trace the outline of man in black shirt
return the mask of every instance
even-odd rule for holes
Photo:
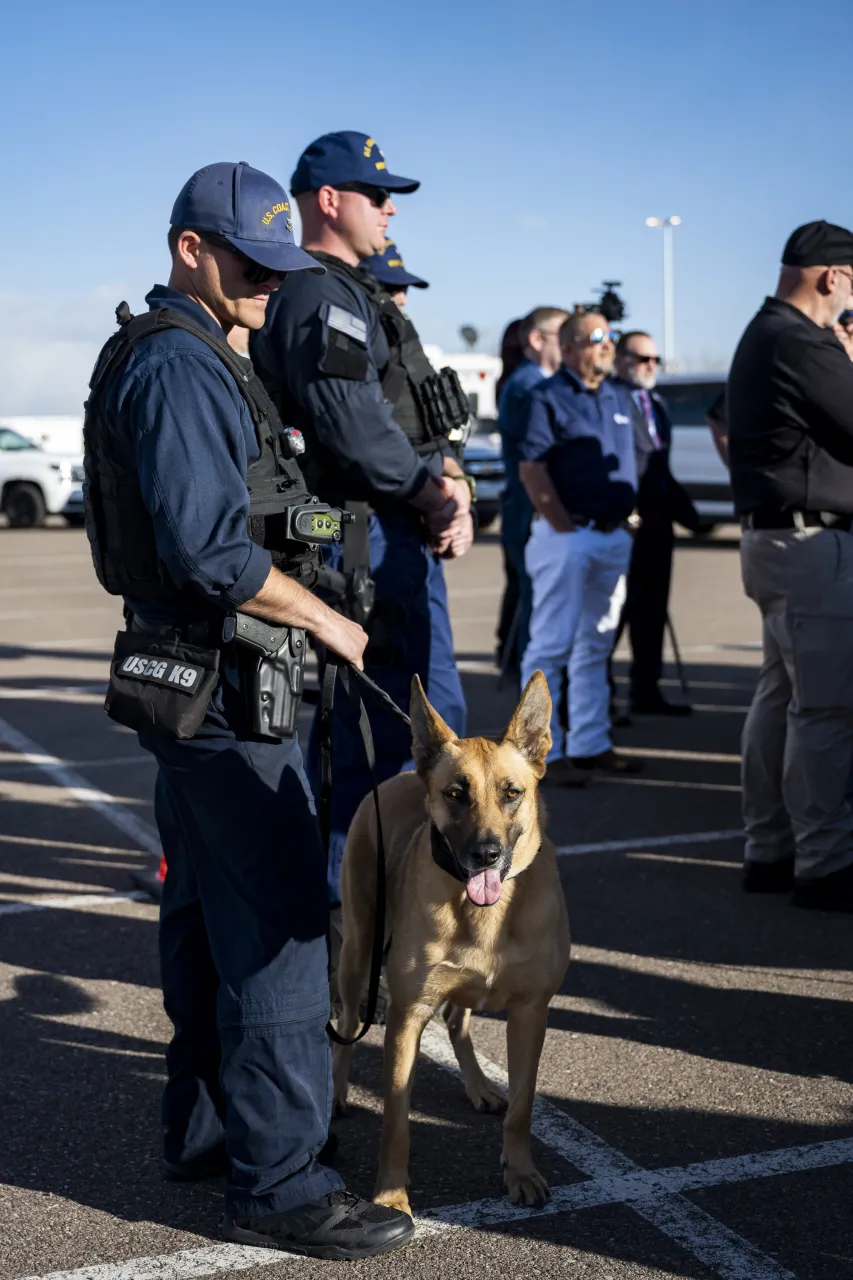
[[[853,232],[817,221],[795,230],[785,248],[776,296],[767,299],[742,336],[728,381],[729,456],[736,505],[744,530],[741,553],[745,590],[762,610],[764,661],[743,736],[743,806],[747,833],[744,887],[752,891],[782,891],[794,886],[794,905],[853,911],[853,433],[853,341],[837,321],[853,297]]]

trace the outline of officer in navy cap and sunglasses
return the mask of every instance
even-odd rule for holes
[[[253,335],[250,348],[253,362],[285,420],[305,433],[305,472],[322,500],[347,505],[357,518],[340,554],[331,557],[349,583],[362,581],[367,569],[375,585],[374,601],[355,591],[342,606],[364,620],[369,636],[364,669],[401,706],[408,707],[412,675],[419,674],[437,711],[457,734],[464,734],[466,709],[454,656],[442,557],[462,555],[472,543],[471,491],[447,437],[458,421],[448,420],[435,373],[410,342],[400,313],[367,267],[385,252],[389,220],[396,212],[395,199],[418,189],[418,181],[392,173],[375,139],[363,133],[344,131],[318,137],[301,155],[290,183],[302,220],[302,245],[326,274],[294,273],[272,300],[263,329]],[[330,859],[330,896],[338,903],[340,864],[350,821],[371,784],[355,714],[339,690],[335,730]],[[396,774],[410,759],[410,733],[394,716],[371,705],[379,781]],[[309,746],[309,775],[316,790],[319,784],[317,733]]]
[[[128,629],[117,636],[107,704],[110,716],[133,729],[159,764],[154,807],[167,864],[159,934],[164,1006],[173,1024],[163,1105],[165,1176],[179,1182],[226,1175],[224,1233],[228,1239],[327,1258],[357,1258],[387,1251],[411,1238],[409,1217],[372,1205],[345,1191],[340,1176],[318,1160],[327,1139],[330,1110],[326,933],[328,924],[325,859],[293,723],[296,704],[261,694],[258,675],[272,663],[299,666],[306,633],[353,663],[360,663],[367,637],[359,625],[333,611],[310,592],[319,567],[316,551],[294,522],[311,499],[268,394],[225,340],[234,325],[257,331],[283,278],[324,273],[324,267],[294,244],[288,195],[273,179],[241,162],[211,164],[191,177],[175,201],[168,238],[171,265],[168,283],[148,293],[148,312],[133,318],[125,303],[117,309],[120,331],[105,345],[93,375],[85,422],[87,527],[97,574],[108,591],[123,596]]]
[[[387,238],[382,251],[373,255],[365,261],[364,265],[396,304],[401,307],[405,306],[409,287],[424,289],[429,287],[429,283],[406,270],[401,253],[393,241]]]

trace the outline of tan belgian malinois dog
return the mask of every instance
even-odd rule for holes
[[[470,1101],[478,1111],[504,1111],[502,1164],[505,1184],[515,1204],[541,1204],[548,1196],[548,1185],[533,1163],[530,1139],[531,1114],[549,1002],[561,984],[569,962],[570,943],[567,913],[554,848],[543,832],[543,807],[536,791],[550,745],[551,703],[544,675],[538,671],[531,677],[501,743],[480,738],[458,739],[430,705],[416,676],[412,684],[411,713],[415,772],[401,774],[380,786],[380,803],[387,862],[386,937],[392,939],[386,967],[391,999],[385,1034],[384,1120],[375,1200],[408,1213],[409,1107],[421,1033],[435,1012],[442,1010]],[[371,796],[357,810],[348,837],[342,871],[343,939],[338,976],[342,1010],[337,1032],[351,1038],[359,1027],[359,1002],[368,973],[375,914],[376,818]],[[471,1009],[507,1012],[508,1099],[486,1079],[477,1061],[470,1036]],[[334,1046],[334,1103],[337,1114],[345,1112],[351,1047]]]

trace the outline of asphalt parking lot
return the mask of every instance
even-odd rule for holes
[[[499,1119],[472,1112],[453,1073],[446,1034],[433,1023],[425,1036],[414,1096],[411,1199],[420,1233],[405,1254],[348,1266],[347,1275],[376,1277],[573,1276],[595,1279],[843,1280],[853,1276],[850,1209],[853,1186],[853,934],[848,917],[793,910],[785,899],[744,896],[739,887],[738,735],[759,662],[757,614],[740,592],[736,541],[722,536],[678,548],[672,612],[696,709],[690,721],[645,720],[618,732],[619,744],[649,761],[643,775],[596,782],[584,793],[548,793],[551,832],[557,844],[574,937],[573,965],[553,1006],[540,1070],[535,1153],[554,1193],[546,1211],[515,1211],[501,1193]],[[174,1280],[211,1275],[307,1276],[328,1265],[218,1243],[215,1229],[223,1198],[216,1182],[180,1188],[160,1181],[158,1104],[168,1028],[158,992],[155,905],[131,897],[130,873],[149,864],[158,847],[151,806],[154,770],[133,736],[108,720],[100,708],[119,607],[95,583],[83,532],[59,528],[0,534],[0,1280]],[[500,587],[499,546],[489,535],[449,572],[456,642],[474,733],[497,733],[510,717],[512,696],[496,688],[492,637]],[[340,1127],[340,1168],[354,1189],[371,1192],[379,1138],[381,1037],[375,1030],[354,1056],[355,1107]],[[473,1034],[487,1074],[501,1082],[506,1053],[501,1019],[476,1017]],[[666,693],[679,697],[672,667]]]

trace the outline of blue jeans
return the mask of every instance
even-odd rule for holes
[[[369,535],[371,572],[376,585],[375,605],[368,627],[370,639],[365,655],[365,671],[408,714],[412,677],[418,673],[434,708],[459,737],[465,734],[466,706],[455,659],[443,566],[423,543],[418,523],[408,511],[371,515]],[[340,900],[340,869],[349,825],[359,804],[370,789],[370,779],[355,710],[338,686],[335,705],[331,829],[329,867],[329,891],[332,902]],[[365,702],[370,717],[377,758],[376,772],[379,783],[412,766],[410,730],[366,693]],[[319,711],[315,716],[308,748],[308,772],[315,795],[320,796]],[[336,568],[339,556],[329,556]]]
[[[185,1163],[205,1155],[225,1140],[230,1167],[226,1191],[228,1213],[251,1216],[284,1211],[342,1186],[340,1176],[315,1161],[327,1137],[331,1103],[330,1051],[325,1029],[329,1013],[326,940],[328,908],[324,858],[298,742],[272,743],[251,739],[238,694],[222,682],[196,737],[180,742],[140,732],[139,741],[159,762],[154,808],[168,867],[160,917],[160,955],[164,1006],[175,1030],[167,1052],[168,1079],[163,1100],[165,1158]]]
[[[570,533],[556,533],[544,518],[534,520],[525,560],[532,583],[533,600],[530,640],[522,660],[522,683],[526,682],[537,668],[545,674],[552,700],[552,745],[548,762],[567,756],[589,757],[611,747],[607,666],[626,593],[625,580],[631,553],[631,536],[622,528],[606,534],[584,527]],[[563,671],[569,669],[569,731],[566,735],[560,725],[558,710]]]

